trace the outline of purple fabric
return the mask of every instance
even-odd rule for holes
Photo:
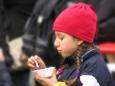
[[[80,76],[80,71],[78,70],[75,71],[75,76],[78,77]]]

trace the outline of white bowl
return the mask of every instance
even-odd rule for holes
[[[32,72],[36,75],[34,76],[38,75],[42,77],[46,77],[47,78],[52,76],[53,71],[55,67],[50,67],[46,68],[37,70],[35,70]]]

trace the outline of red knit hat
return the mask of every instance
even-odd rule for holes
[[[53,30],[56,31],[63,32],[71,35],[82,40],[86,42],[92,43],[94,39],[96,32],[97,21],[97,17],[95,11],[94,12],[91,8],[91,5],[90,5],[83,3],[79,3],[75,4],[65,9],[56,19],[53,26]]]

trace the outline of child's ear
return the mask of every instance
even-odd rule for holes
[[[84,42],[82,40],[78,40],[77,43],[78,46],[82,44]]]

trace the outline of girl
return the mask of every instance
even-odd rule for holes
[[[37,77],[36,75],[36,80],[42,84],[44,86],[115,86],[113,83],[113,81],[104,61],[98,49],[94,46],[93,41],[95,37],[96,33],[97,18],[95,13],[90,5],[83,3],[78,3],[64,10],[56,19],[53,26],[53,29],[55,33],[55,40],[54,44],[60,54],[63,56],[64,60],[63,64],[58,71],[58,76],[56,76],[56,71],[53,72],[52,77],[48,78],[44,78],[38,75]],[[36,60],[40,68],[44,68],[46,67],[45,64],[42,59],[38,56],[32,56],[32,57],[28,59],[28,65],[33,69],[37,68],[36,67]]]

